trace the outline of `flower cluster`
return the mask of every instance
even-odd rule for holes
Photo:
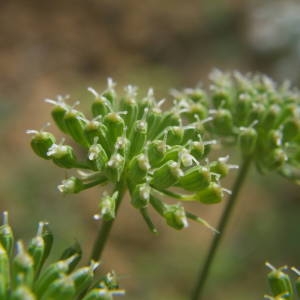
[[[22,241],[17,241],[16,246],[16,253],[14,256],[14,236],[13,231],[8,222],[7,212],[4,212],[4,221],[0,228],[0,299],[7,300],[51,300],[49,299],[64,300],[82,299],[85,300],[112,300],[114,295],[122,295],[125,291],[119,290],[114,273],[109,273],[99,280],[95,280],[95,271],[99,264],[92,261],[89,266],[75,268],[81,259],[81,251],[78,245],[73,246],[66,249],[59,260],[52,263],[47,266],[42,270],[45,262],[51,250],[53,240],[53,236],[47,223],[40,222],[36,236],[31,239],[26,248]]]
[[[205,123],[205,129],[216,138],[221,138],[224,143],[239,144],[242,153],[245,158],[251,157],[255,162],[259,172],[277,171],[289,179],[298,180],[299,176],[300,158],[300,92],[291,88],[288,82],[278,85],[265,75],[243,75],[237,72],[224,73],[216,69],[210,76],[211,82],[210,89],[207,93],[201,89],[187,89],[181,93],[177,92],[176,96],[183,108],[188,107],[190,112],[189,116],[191,120],[195,120],[195,109],[199,117],[211,118],[210,122]]]
[[[66,194],[79,192],[90,187],[102,184],[114,184],[117,188],[110,194],[106,192],[101,199],[99,217],[109,220],[115,217],[115,212],[124,193],[128,188],[132,205],[140,211],[147,224],[152,231],[157,232],[148,213],[148,206],[152,206],[166,221],[168,225],[178,229],[186,227],[188,218],[208,225],[205,221],[191,213],[186,212],[181,201],[197,201],[208,204],[220,202],[223,198],[225,189],[220,185],[220,179],[226,175],[232,166],[227,163],[228,157],[223,157],[211,162],[207,159],[207,155],[214,141],[206,140],[205,129],[205,123],[209,121],[206,117],[208,112],[207,107],[195,102],[195,107],[183,107],[182,103],[175,98],[171,107],[163,108],[165,100],[157,101],[151,88],[144,97],[138,95],[136,86],[126,86],[124,96],[118,97],[112,80],[108,79],[108,89],[101,94],[91,88],[87,89],[96,97],[91,105],[92,119],[87,118],[85,114],[75,108],[76,104],[71,106],[60,96],[56,101],[46,98],[46,102],[53,104],[52,116],[59,129],[77,143],[81,148],[83,158],[79,159],[72,146],[62,143],[56,143],[56,139],[51,133],[44,130],[39,131],[29,130],[28,133],[33,134],[31,145],[36,154],[45,159],[51,160],[60,167],[68,169],[72,168],[79,169],[79,176],[72,176],[64,180],[58,188],[61,192]],[[165,195],[178,199],[179,203],[167,204],[162,200]],[[186,122],[190,114],[196,118],[193,122]]]

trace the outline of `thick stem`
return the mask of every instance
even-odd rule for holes
[[[107,221],[103,220],[96,239],[93,248],[90,258],[90,260],[98,261],[100,259],[105,246],[113,224],[115,219],[114,219]],[[125,193],[126,189],[123,183],[124,182],[120,182],[116,184],[115,189],[114,191],[118,191],[118,197],[116,203],[116,214],[117,212],[120,204],[123,197]]]
[[[204,287],[207,280],[208,275],[213,262],[219,245],[223,236],[224,236],[225,230],[234,207],[236,203],[238,194],[244,182],[250,166],[251,164],[251,158],[247,158],[249,159],[245,159],[242,165],[238,174],[232,190],[232,193],[227,203],[220,220],[217,228],[218,234],[215,234],[207,255],[205,262],[201,271],[199,274],[195,289],[192,295],[191,300],[200,300],[203,294]]]

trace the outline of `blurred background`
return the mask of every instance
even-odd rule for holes
[[[79,195],[64,197],[59,194],[56,187],[66,175],[64,171],[36,157],[29,147],[30,137],[25,134],[25,129],[39,129],[50,120],[50,106],[41,100],[45,98],[54,98],[59,94],[70,94],[75,100],[80,99],[83,108],[88,105],[92,99],[85,88],[92,86],[100,91],[106,86],[106,77],[111,76],[118,84],[119,90],[128,83],[138,85],[142,93],[149,87],[154,87],[158,98],[167,96],[171,88],[193,87],[200,82],[207,84],[208,73],[214,68],[266,73],[279,81],[290,79],[295,86],[300,84],[300,4],[296,1],[259,1],[217,0],[213,1],[147,0],[56,0],[48,1],[28,0],[0,1],[0,134],[1,138],[0,157],[0,211],[8,210],[17,236],[28,238],[34,235],[38,221],[49,220],[56,238],[53,256],[58,257],[62,250],[76,239],[80,242],[87,257],[99,225],[92,217],[97,210],[100,192],[97,188]],[[264,262],[268,260],[277,266],[288,264],[300,267],[299,254],[300,245],[299,241],[300,229],[298,221],[300,208],[299,188],[274,175],[262,177],[253,172],[242,192],[241,198],[213,268],[205,299],[261,299],[268,290],[265,276],[267,272]],[[165,300],[180,300],[187,299],[212,236],[212,232],[200,225],[194,224],[180,232],[167,228],[162,220],[155,218],[160,232],[159,236],[153,236],[147,229],[139,214],[124,200],[102,262],[102,271],[116,270],[122,287],[128,291],[124,299]],[[215,226],[223,205],[207,206],[196,204],[192,209]],[[239,158],[233,155],[231,161],[238,164]],[[224,185],[230,189],[232,177]],[[52,126],[51,130],[59,134]]]

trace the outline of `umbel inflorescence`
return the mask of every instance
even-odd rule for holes
[[[210,78],[211,82],[209,92],[205,93],[203,89],[189,89],[177,94],[179,99],[198,96],[194,109],[200,111],[203,117],[211,116],[213,121],[205,123],[205,129],[212,134],[212,137],[220,139],[225,144],[239,145],[244,159],[249,158],[255,162],[258,169],[262,174],[271,171],[275,171],[287,178],[297,182],[299,178],[300,156],[300,97],[298,89],[292,89],[288,81],[280,85],[264,75],[254,75],[250,74],[244,75],[238,72],[226,73],[216,70],[211,73]],[[210,110],[202,109],[210,102]],[[190,102],[187,107],[194,107]]]
[[[72,176],[64,180],[58,188],[64,194],[77,193],[88,188],[98,185],[112,184],[117,188],[111,193],[105,193],[101,199],[99,216],[106,220],[114,219],[121,195],[128,189],[132,205],[139,210],[152,231],[157,232],[148,213],[148,207],[152,206],[166,221],[169,225],[177,229],[187,227],[187,218],[207,224],[206,222],[191,213],[185,211],[181,201],[199,201],[203,203],[216,203],[221,201],[226,190],[220,185],[220,179],[226,175],[232,166],[227,163],[227,157],[208,162],[207,155],[214,141],[206,139],[205,123],[210,121],[208,104],[203,103],[201,113],[195,109],[200,101],[198,95],[186,95],[181,99],[174,98],[168,108],[163,110],[164,100],[157,101],[151,88],[145,96],[138,95],[136,86],[126,86],[124,95],[118,96],[115,90],[114,83],[109,79],[107,89],[101,94],[91,88],[87,89],[96,97],[91,104],[92,117],[88,118],[85,114],[66,102],[66,98],[60,97],[55,101],[46,98],[46,102],[53,104],[52,116],[59,129],[77,143],[84,154],[83,159],[79,159],[72,147],[63,142],[57,143],[55,138],[51,133],[44,130],[39,131],[29,130],[28,133],[33,134],[31,145],[36,154],[45,159],[51,160],[60,167],[68,169],[80,169],[79,176]],[[166,195],[177,199],[178,203],[172,204],[165,203],[163,199]],[[195,119],[191,122],[187,121],[188,116]]]
[[[0,300],[49,300],[53,299],[58,300],[71,300],[76,299],[91,300],[112,300],[115,295],[123,295],[124,291],[119,289],[114,273],[109,273],[99,279],[96,278],[95,272],[100,263],[91,261],[90,265],[78,268],[77,265],[81,258],[81,251],[78,245],[72,246],[66,249],[59,260],[53,262],[45,266],[45,262],[49,255],[53,244],[53,236],[48,224],[44,222],[39,223],[36,236],[31,239],[27,246],[20,240],[15,243],[13,230],[9,224],[7,212],[3,212],[4,223],[0,226]]]

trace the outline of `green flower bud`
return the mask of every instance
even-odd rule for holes
[[[233,105],[232,104],[233,97],[230,90],[225,88],[218,88],[216,87],[213,92],[212,97],[213,102],[215,107],[220,108],[229,108]]]
[[[118,153],[114,153],[106,164],[105,173],[110,180],[114,182],[119,182],[121,177],[121,175],[124,169],[125,161],[124,157]]]
[[[237,125],[240,126],[246,126],[247,124],[249,114],[251,110],[251,104],[253,101],[253,100],[250,94],[246,93],[242,93],[237,97],[236,110],[236,117]]]
[[[113,300],[113,296],[112,295],[109,291],[108,289],[102,288],[95,288],[93,289],[87,293],[88,294],[84,296],[83,300]]]
[[[160,124],[156,125],[156,134],[158,134],[165,131],[164,130],[168,127],[173,126],[180,126],[181,124],[181,120],[180,116],[177,112],[173,111],[171,111],[164,114],[163,115]]]
[[[149,161],[146,155],[144,154],[140,154],[136,156],[130,161],[130,162],[128,166],[128,172],[129,184],[135,185],[144,181],[149,171],[150,167]]]
[[[177,184],[180,187],[186,190],[196,192],[208,187],[211,181],[211,175],[210,171],[207,167],[199,166],[194,166],[186,171],[183,176],[180,177]]]
[[[142,151],[144,146],[147,139],[147,124],[146,122],[142,120],[139,120],[135,122],[135,123],[132,134],[130,139],[131,141],[131,145],[129,154],[129,158],[133,157],[134,156]]]
[[[283,267],[278,269],[274,268],[271,264],[267,263],[266,262],[266,266],[272,270],[268,273],[268,280],[273,296],[276,296],[287,293],[290,294],[284,299],[292,300],[293,298],[293,290],[291,281],[289,276],[285,273],[281,271],[287,267]]]
[[[189,225],[188,224],[184,208],[179,204],[174,204],[176,205],[165,205],[164,216],[165,219],[168,225],[178,230],[185,228]]]
[[[55,142],[55,137],[50,133],[45,131],[27,130],[28,131],[26,133],[30,134],[34,134],[31,141],[31,146],[34,152],[40,157],[44,159],[50,159],[50,158],[47,154],[47,153],[49,149],[56,141]]]
[[[122,118],[118,113],[112,112],[105,116],[103,120],[103,124],[106,126],[108,134],[107,136],[107,140],[109,144],[111,150],[113,150],[118,137],[123,136],[124,132],[125,126],[124,120]]]
[[[254,121],[258,121],[262,120],[262,119],[265,114],[266,108],[264,104],[263,103],[255,102],[253,104],[252,102],[250,113],[249,111],[248,123],[250,124],[254,122]]]
[[[33,265],[35,277],[37,276],[42,266],[43,261],[45,252],[45,242],[39,232],[38,233],[30,242],[28,248],[28,252],[31,257],[32,257],[33,261]],[[40,228],[39,231],[41,230]]]
[[[58,189],[61,193],[66,194],[71,194],[78,193],[84,189],[84,185],[82,181],[79,179],[73,176],[62,181],[62,184],[58,185]]]
[[[43,258],[42,263],[43,264],[49,255],[52,248],[53,242],[53,235],[48,223],[46,222],[40,222],[39,225],[39,229],[37,230],[40,230],[42,238],[43,238],[45,247],[44,250],[44,254]]]
[[[57,262],[50,264],[41,275],[37,282],[36,282],[34,290],[38,298],[39,299],[43,299],[41,298],[47,290],[48,294],[50,285],[65,274],[69,272],[71,263],[77,258],[76,254],[64,260],[61,260]],[[53,298],[56,299],[58,298]]]
[[[179,145],[174,145],[176,146],[168,147],[168,148],[161,163],[163,163],[171,160],[176,161],[178,161],[180,157],[179,157],[182,152],[184,148],[183,146]]]
[[[9,258],[5,248],[0,244],[0,299],[6,299],[7,294],[10,283],[10,273]]]
[[[93,88],[89,87],[88,90],[89,91],[95,96],[95,99],[91,106],[91,109],[93,117],[104,116],[112,111],[112,108],[111,103],[106,97],[102,96],[96,92]]]
[[[281,113],[281,108],[280,106],[276,104],[272,104],[267,110],[261,123],[260,122],[260,127],[265,131],[267,131],[277,126]]]
[[[182,175],[183,177],[183,172],[180,168],[179,164],[172,160],[167,162],[158,168],[154,170],[152,180],[151,179],[151,184],[154,188],[159,189],[165,189],[177,183],[177,182]]]
[[[51,159],[52,157],[53,162],[60,167],[65,168],[73,168],[78,166],[78,164],[72,147],[67,145],[59,144],[53,144],[49,149],[47,153],[47,154]]]
[[[180,126],[171,126],[166,130],[165,135],[166,133],[166,143],[171,146],[181,144],[183,139],[184,131],[184,129]]]
[[[58,96],[58,100],[57,101],[50,99],[45,99],[45,102],[55,105],[51,113],[53,119],[60,130],[65,133],[68,133],[68,130],[66,126],[64,121],[64,117],[67,112],[70,108],[63,100],[69,97],[66,97]]]
[[[155,140],[153,141],[148,143],[147,148],[147,152],[149,161],[152,167],[157,167],[160,163],[164,157],[167,149],[167,145],[166,145],[165,141],[161,140]]]
[[[185,116],[188,120],[193,121],[197,120],[196,119],[195,115],[196,116],[200,119],[204,119],[207,118],[208,112],[208,110],[206,106],[202,103],[190,103],[186,109],[184,109],[183,116]]]
[[[79,144],[85,147],[86,147],[90,144],[89,143],[85,135],[85,131],[84,131],[86,124],[86,122],[83,114],[75,109],[71,109],[65,113],[64,118],[65,125],[68,131],[68,134]]]
[[[131,203],[135,208],[140,209],[145,207],[148,206],[150,200],[150,196],[151,188],[148,183],[137,184],[133,191],[131,197]]]
[[[298,297],[300,297],[300,271],[294,267],[290,268],[296,273],[298,277],[297,278],[295,281],[295,284],[294,285],[297,292]]]
[[[84,130],[86,136],[88,140],[91,145],[94,143],[95,139],[97,139],[97,141],[104,149],[107,154],[111,153],[110,145],[108,141],[108,130],[106,126],[102,123],[96,120],[95,120],[88,122]]]
[[[134,97],[126,97],[122,99],[121,100],[120,109],[121,111],[125,111],[128,113],[123,115],[124,122],[128,129],[128,133],[129,137],[131,133],[131,128],[133,128],[134,121],[135,123],[137,119],[138,110],[138,106],[136,100],[135,101]]]
[[[99,265],[100,264],[92,261],[89,267],[82,267],[70,274],[70,277],[74,283],[76,292],[77,296],[78,295],[89,288],[93,281],[94,277],[94,273],[96,269]]]
[[[93,163],[98,171],[102,170],[106,164],[108,160],[108,156],[107,156],[106,152],[102,146],[102,145],[97,143],[98,139],[98,137],[95,137],[95,139],[93,145],[89,147],[88,155],[88,159],[93,162]]]
[[[148,130],[147,137],[148,135],[148,140],[154,140],[160,133],[157,129],[157,125],[160,124],[163,118],[163,113],[159,107],[160,103],[162,103],[161,101],[157,106],[149,109],[148,110],[146,118],[146,121],[148,126]]]
[[[233,132],[233,122],[232,115],[230,111],[226,109],[220,109],[216,110],[214,115],[213,122],[212,120],[214,130],[217,134],[226,135],[231,135]]]
[[[199,201],[205,204],[213,204],[221,202],[223,198],[223,190],[221,186],[217,183],[215,182],[211,182],[208,187],[196,193],[193,197],[194,200]]]
[[[82,257],[82,250],[80,245],[76,240],[72,245],[66,248],[63,252],[60,258],[60,260],[67,260],[70,258],[72,258],[70,264],[69,262],[68,272],[66,273],[69,273],[73,271],[80,261]]]
[[[116,192],[112,194],[114,195],[109,196],[111,195],[104,194],[99,204],[100,212],[100,216],[103,217],[104,220],[107,221],[111,220],[115,218],[116,208],[118,196],[118,192]]]
[[[221,157],[216,160],[218,161],[215,161],[209,164],[209,168],[211,172],[216,174],[220,176],[217,177],[223,178],[228,175],[230,169],[236,169],[239,167],[236,165],[227,164],[227,162],[229,158],[229,156],[225,156],[227,157]]]
[[[11,227],[8,223],[8,214],[7,212],[3,212],[3,223],[0,227],[0,243],[6,251],[8,255],[10,255],[13,249],[14,245],[14,236],[13,231]]]
[[[28,287],[24,285],[20,285],[14,290],[12,292],[9,299],[12,300],[38,300],[29,288],[30,287]]]
[[[267,170],[272,171],[280,169],[285,163],[287,160],[287,155],[283,149],[279,148],[275,148],[274,150],[270,151],[268,155],[263,162],[263,168],[264,166]]]
[[[282,144],[282,132],[279,130],[271,130],[268,132],[267,139],[266,143],[268,148],[271,149],[276,147],[280,147]]]
[[[290,142],[300,137],[300,120],[296,119],[290,119],[283,124],[282,130],[283,142]]]
[[[256,148],[257,135],[257,131],[253,128],[251,127],[247,127],[249,128],[242,127],[240,130],[238,138],[238,140],[242,154],[246,157],[252,155],[254,152]]]
[[[114,88],[116,84],[111,78],[108,78],[107,81],[108,88],[107,89],[102,95],[104,97],[113,105],[115,103],[116,99],[116,92]]]
[[[31,287],[32,284],[34,279],[34,262],[31,256],[25,251],[23,243],[19,240],[17,243],[17,253],[13,260],[12,271],[14,275],[12,279],[13,279],[13,283],[14,287],[17,287],[20,283],[19,281],[21,277],[21,280],[22,284],[24,284],[30,287]]]
[[[56,280],[50,284],[44,294],[41,298],[41,300],[48,300],[52,299],[59,300],[70,300],[74,299],[76,293],[75,286],[74,282],[71,277],[67,276],[62,276],[62,277]]]

